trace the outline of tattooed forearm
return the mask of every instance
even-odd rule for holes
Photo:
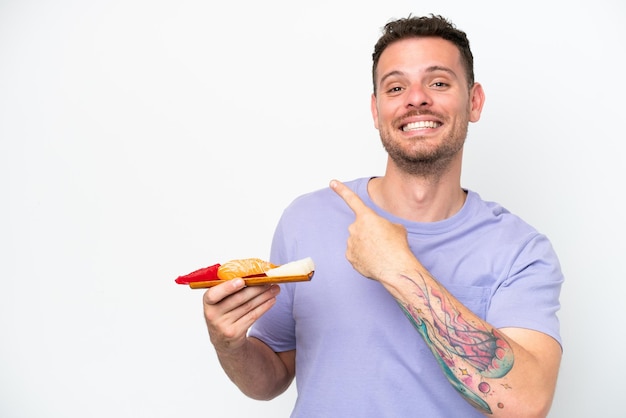
[[[502,378],[512,369],[514,357],[511,347],[497,330],[487,327],[485,323],[477,319],[468,321],[459,308],[458,304],[444,289],[434,286],[427,286],[424,277],[420,275],[417,279],[406,277],[415,287],[414,292],[416,298],[413,302],[398,301],[407,316],[422,336],[442,368],[449,381],[469,402],[485,413],[492,413],[489,405],[483,398],[490,390],[489,384],[484,382],[483,378]]]

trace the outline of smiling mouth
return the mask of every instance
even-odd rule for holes
[[[431,129],[440,127],[442,125],[440,122],[434,121],[417,121],[419,122],[414,122],[406,124],[407,125],[402,126],[402,131],[406,132],[409,131],[425,129]]]

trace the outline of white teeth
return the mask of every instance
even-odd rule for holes
[[[405,131],[420,129],[429,128],[436,128],[442,125],[438,122],[432,121],[420,121],[416,122],[410,123],[404,126],[403,126],[402,130]]]

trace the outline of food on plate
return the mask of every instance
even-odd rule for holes
[[[276,265],[258,258],[237,259],[229,261],[223,264],[216,264],[196,270],[186,275],[180,276],[175,280],[176,283],[189,285],[193,288],[209,287],[227,280],[242,277],[248,285],[252,285],[268,283],[276,283],[311,280],[315,267],[313,260],[309,257],[280,265]]]
[[[265,272],[266,276],[270,277],[293,276],[305,275],[315,270],[315,266],[313,260],[309,257],[303,259],[290,262],[279,266],[269,270]]]
[[[269,270],[278,266],[258,258],[247,258],[245,259],[240,259],[232,260],[221,265],[218,270],[217,273],[218,278],[222,280],[230,280],[236,278],[242,277],[242,278],[264,274]]]
[[[198,282],[214,280],[218,280],[217,274],[220,264],[218,263],[211,266],[205,267],[194,271],[186,275],[178,277],[175,282],[179,284],[188,284],[194,282]]]

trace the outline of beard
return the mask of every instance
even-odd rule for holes
[[[468,129],[468,120],[464,118],[453,122],[449,131],[443,133],[443,136],[435,146],[428,146],[427,142],[433,138],[419,135],[408,138],[394,139],[396,127],[400,126],[405,118],[428,113],[411,112],[396,120],[390,125],[381,126],[379,131],[382,144],[391,159],[398,168],[407,174],[436,180],[442,176],[448,169],[451,161],[463,148]],[[431,114],[442,120],[449,122],[448,120],[439,115]]]

